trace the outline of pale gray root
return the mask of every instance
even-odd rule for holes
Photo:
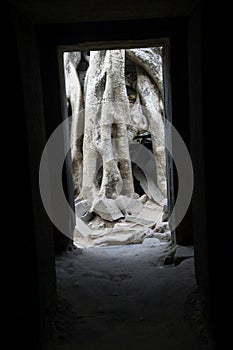
[[[92,51],[90,54],[90,61],[85,80],[84,92],[85,98],[85,110],[84,112],[85,120],[83,146],[83,173],[82,190],[81,195],[83,199],[88,199],[92,202],[98,193],[98,186],[96,177],[98,169],[98,159],[99,153],[97,149],[97,142],[100,138],[100,129],[99,122],[101,114],[101,102],[105,84],[105,77],[102,71],[102,67],[104,62],[105,51]]]
[[[122,187],[122,179],[120,171],[117,165],[117,160],[114,156],[113,152],[112,137],[111,139],[112,130],[112,126],[108,124],[106,125],[100,125],[100,140],[97,144],[97,148],[102,157],[103,165],[103,169],[102,182],[99,194],[100,197],[115,198],[120,194]]]
[[[133,180],[129,150],[129,144],[127,130],[130,113],[129,105],[125,83],[124,67],[125,67],[125,50],[108,50],[106,51],[92,51],[90,54],[90,63],[86,78],[88,82],[85,85],[85,128],[83,150],[83,183],[82,194],[84,198],[88,198],[93,201],[97,197],[117,198],[121,194],[133,195],[134,191],[133,184]],[[102,182],[99,189],[96,179],[98,168],[97,159],[99,154],[102,160],[103,168]]]
[[[144,114],[146,114],[148,120],[150,133],[151,133],[153,153],[155,156],[157,176],[157,185],[160,190],[166,199],[167,196],[166,169],[165,139],[165,133],[163,117],[161,111],[161,105],[160,100],[157,93],[155,84],[151,80],[149,76],[141,68],[137,67],[137,89],[142,105]]]
[[[152,79],[155,83],[158,88],[159,92],[160,95],[163,96],[163,89],[162,80],[163,82],[162,73],[162,64],[161,49],[157,47],[152,48],[129,49],[126,50],[126,57],[132,61],[138,66],[143,68]]]
[[[83,159],[82,152],[83,135],[84,129],[84,120],[83,109],[82,92],[76,68],[80,62],[81,58],[81,52],[65,52],[64,55],[65,81],[66,93],[67,99],[70,104],[72,113],[71,132],[71,139],[70,143],[71,147],[72,172],[74,189],[74,194],[76,198],[81,191],[82,181],[82,163]]]
[[[133,197],[134,195],[134,185],[132,171],[130,155],[129,150],[129,145],[127,128],[127,124],[122,122],[123,123],[118,123],[116,127],[116,138],[115,140],[116,148],[118,155],[117,160],[118,158],[118,167],[120,171],[121,175],[123,181],[121,194],[126,196]]]
[[[147,118],[143,111],[142,107],[140,103],[140,98],[138,93],[137,96],[136,100],[134,104],[131,104],[130,117],[130,123],[128,127],[128,137],[129,141],[133,141],[134,137],[145,132],[149,129],[149,126]]]

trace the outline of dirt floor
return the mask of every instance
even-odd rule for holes
[[[192,247],[173,247],[170,242],[162,242],[154,238],[149,238],[144,240],[143,244],[136,244],[119,246],[97,247],[82,249],[75,247],[57,257],[57,280],[58,308],[54,325],[53,346],[54,350],[138,350],[147,350],[151,349],[162,350],[202,350],[211,349],[208,339],[204,321],[201,314],[196,283],[194,273],[193,251]]]

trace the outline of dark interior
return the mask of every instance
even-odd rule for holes
[[[171,104],[167,106],[172,112],[172,122],[179,131],[190,152],[194,169],[194,190],[191,205],[186,215],[176,231],[177,243],[181,245],[194,244],[195,270],[203,307],[203,311],[218,349],[223,349],[231,338],[229,330],[230,323],[227,316],[232,296],[230,276],[232,276],[231,245],[228,237],[221,242],[214,237],[215,230],[222,231],[218,221],[219,215],[217,196],[223,196],[218,192],[219,174],[211,157],[215,151],[218,138],[211,128],[213,120],[217,120],[225,108],[229,116],[230,109],[226,89],[222,92],[216,89],[216,79],[210,67],[215,52],[211,42],[212,35],[216,32],[216,22],[212,19],[211,6],[200,1],[185,0],[169,1],[120,1],[111,3],[104,0],[86,2],[62,1],[15,1],[11,0],[1,16],[7,20],[2,29],[7,44],[2,46],[6,62],[2,66],[2,73],[5,79],[4,85],[8,93],[4,101],[7,111],[4,128],[10,143],[11,151],[6,154],[6,144],[2,145],[3,154],[4,180],[5,200],[7,223],[3,231],[6,242],[4,246],[4,268],[6,279],[3,285],[4,291],[6,286],[6,312],[3,320],[6,325],[8,348],[13,348],[13,342],[17,344],[17,348],[39,350],[47,349],[47,341],[51,331],[51,323],[56,307],[56,291],[55,254],[68,248],[71,242],[55,228],[48,218],[41,201],[38,182],[38,172],[41,154],[48,138],[56,127],[61,123],[64,104],[60,86],[59,74],[58,47],[88,42],[101,42],[107,44],[116,41],[138,40],[168,38],[170,43],[170,68]],[[72,203],[71,178],[69,172],[64,169],[64,184],[68,196]],[[178,184],[175,175],[172,186],[176,194]],[[228,214],[225,203],[223,221]],[[226,102],[222,107],[221,92]],[[72,218],[67,217],[67,231],[68,224]],[[224,60],[223,72],[227,65]],[[213,190],[216,194],[213,201]]]

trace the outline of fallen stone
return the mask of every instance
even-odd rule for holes
[[[115,201],[117,206],[120,210],[121,212],[126,214],[137,215],[141,212],[143,208],[143,204],[137,199],[131,198],[121,195]]]
[[[132,199],[133,198],[130,198],[126,196],[120,195],[115,201],[116,204],[120,211],[123,211],[121,212],[125,213],[127,212],[126,208],[129,206]]]
[[[118,222],[114,224],[114,229],[124,230],[126,231],[131,228],[135,228],[137,226],[138,228],[140,227],[141,229],[141,225],[138,225],[136,223],[132,223],[124,221],[125,222]]]
[[[100,217],[96,215],[88,224],[88,228],[89,227],[92,229],[96,230],[105,228],[105,221]]]
[[[77,217],[80,218],[88,212],[89,212],[89,211],[91,207],[91,202],[90,202],[87,200],[82,200],[80,201],[75,203],[75,212]]]
[[[85,222],[90,222],[94,216],[93,212],[88,212],[86,213],[79,218]]]
[[[93,217],[94,216],[92,212],[90,212],[91,206],[91,202],[90,202],[87,200],[81,200],[83,201],[76,202],[75,205],[75,209],[76,217],[80,218],[81,219],[85,222],[89,222]],[[77,222],[77,219],[76,220]]]
[[[125,219],[127,221],[136,223],[142,225],[148,225],[153,224],[154,221],[153,221],[149,219],[145,219],[142,217],[131,215],[127,215]]]
[[[118,207],[113,199],[107,198],[101,198],[103,199],[99,199],[94,205],[93,210],[94,212],[105,220],[110,221],[114,221],[124,217],[124,216]]]
[[[139,215],[138,214],[138,218],[142,218],[146,220],[148,220],[152,222],[157,222],[161,221],[161,216],[162,214],[161,207],[154,205],[149,206],[149,202],[147,206],[146,204],[143,209]]]
[[[167,222],[161,222],[157,224],[155,230],[157,232],[163,233],[167,231],[168,229],[169,231],[169,227]]]

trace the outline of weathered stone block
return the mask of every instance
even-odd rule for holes
[[[86,222],[88,222],[92,219],[93,215],[94,214],[90,212],[91,206],[91,202],[90,202],[87,200],[83,200],[76,203],[75,204],[75,210],[76,216]]]
[[[118,197],[115,202],[116,202],[117,207],[119,208],[121,212],[126,214],[127,213],[131,215],[137,215],[141,212],[143,208],[143,204],[138,200],[133,198],[130,198],[122,195]]]
[[[124,216],[118,207],[113,199],[107,198],[103,198],[99,200],[95,204],[93,208],[93,211],[105,220],[110,221],[114,221],[124,217]]]

